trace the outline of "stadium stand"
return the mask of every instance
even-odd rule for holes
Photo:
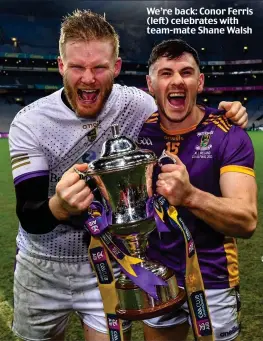
[[[58,89],[62,86],[62,81],[57,68],[58,42],[60,21],[61,17],[60,13],[52,12],[52,16],[41,15],[40,11],[36,14],[28,12],[23,13],[22,8],[19,13],[0,13],[0,106],[1,112],[0,131],[7,130],[12,117],[21,107],[40,97]],[[235,49],[231,48],[233,44],[233,37],[219,36],[207,37],[207,41],[198,37],[187,36],[187,41],[195,46],[201,56],[201,70],[205,75],[206,87],[199,101],[211,106],[216,105],[223,98],[227,100],[239,100],[245,104],[250,115],[248,128],[259,128],[263,123],[262,113],[263,107],[263,62],[256,39],[259,32],[255,32],[247,50],[244,54],[243,48],[246,38],[241,36],[235,36]],[[147,59],[151,49],[157,41],[175,37],[173,36],[161,36],[148,35],[145,40],[145,21],[140,18],[131,22],[115,17],[111,11],[112,22],[120,36],[121,45],[120,52],[124,62],[120,76],[116,79],[117,83],[130,86],[136,86],[146,90]],[[206,41],[206,48],[201,48]],[[42,9],[44,14],[46,9]]]
[[[21,107],[19,104],[8,102],[7,98],[1,98],[0,96],[0,111],[1,115],[0,124],[0,131],[3,132],[8,132],[10,127],[10,125],[15,115],[21,108]]]

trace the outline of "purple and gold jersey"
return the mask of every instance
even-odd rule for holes
[[[254,153],[252,143],[247,133],[237,126],[231,125],[225,117],[219,116],[217,109],[206,108],[204,118],[198,125],[179,131],[167,131],[160,125],[158,113],[153,114],[143,126],[138,141],[140,147],[153,150],[159,157],[164,149],[178,155],[188,170],[191,182],[195,187],[219,197],[221,193],[219,183],[220,175],[226,172],[240,172],[254,176]],[[178,206],[178,212],[191,232],[194,239],[205,287],[211,289],[232,287],[238,284],[239,278],[236,239],[228,237],[216,231],[185,208]],[[155,230],[151,236],[149,244],[149,257],[156,259],[175,270],[179,285],[183,285],[183,275],[185,267],[185,250],[183,237],[180,232],[158,234]]]

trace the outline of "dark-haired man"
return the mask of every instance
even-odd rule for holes
[[[194,240],[205,287],[211,318],[216,340],[238,340],[239,330],[239,295],[238,291],[239,279],[236,241],[236,237],[249,238],[256,228],[257,216],[256,184],[254,174],[254,153],[252,143],[246,132],[238,127],[233,125],[216,109],[201,106],[196,103],[198,94],[202,92],[204,84],[204,75],[200,73],[198,56],[195,50],[182,40],[163,41],[153,49],[149,61],[149,74],[146,79],[150,93],[155,96],[158,108],[158,116],[156,112],[143,126],[139,137],[149,139],[151,147],[159,157],[165,148],[176,160],[176,164],[163,166],[157,181],[157,193],[164,196],[170,204],[177,207],[179,214],[189,228]],[[151,258],[156,259],[174,269],[180,286],[184,286],[185,252],[184,240],[180,232],[158,234],[155,230],[150,237],[148,253]],[[168,340],[179,341],[186,340],[190,322],[189,311],[186,303],[182,309],[161,317],[145,321],[145,336],[147,341],[155,340],[162,341]]]
[[[136,139],[144,122],[157,108],[152,97],[139,89],[113,84],[121,69],[121,60],[118,55],[119,39],[113,27],[100,15],[87,11],[76,11],[62,22],[59,45],[60,55],[58,60],[59,70],[63,78],[64,88],[31,104],[20,111],[12,123],[9,136],[11,159],[17,202],[17,213],[20,223],[17,239],[18,252],[14,280],[14,314],[13,331],[21,338],[27,340],[63,340],[70,312],[77,312],[82,321],[86,340],[95,341],[108,340],[106,319],[96,277],[88,260],[88,249],[89,241],[85,238],[83,227],[76,228],[71,222],[71,218],[87,210],[94,196],[84,182],[73,169],[84,171],[87,167],[87,163],[99,156],[103,142],[111,136],[110,127],[113,123],[120,125],[120,133]],[[242,125],[247,122],[247,113],[240,103],[235,102],[231,104],[222,103],[235,121]]]

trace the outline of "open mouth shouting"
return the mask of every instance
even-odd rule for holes
[[[84,89],[78,89],[77,92],[78,96],[78,100],[83,104],[92,104],[96,102],[100,92],[99,88],[98,90],[92,89],[94,90]]]
[[[173,93],[169,93],[167,97],[169,104],[175,109],[183,109],[185,106],[186,96],[185,92],[171,92]]]

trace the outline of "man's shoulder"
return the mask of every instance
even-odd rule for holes
[[[127,99],[131,101],[134,100],[136,101],[141,100],[144,102],[148,102],[155,103],[153,97],[143,90],[133,86],[129,86],[117,84],[114,84],[114,91],[123,95],[127,97]]]
[[[205,125],[214,126],[216,131],[219,133],[220,132],[225,136],[229,134],[231,135],[234,134],[239,137],[243,137],[248,136],[247,132],[239,126],[236,125],[231,121],[224,115],[224,111],[214,108],[206,108],[206,117],[204,120],[203,125]]]
[[[140,134],[140,136],[144,136],[153,135],[158,136],[159,134],[163,135],[163,133],[160,127],[159,118],[159,113],[156,111],[147,119],[142,127]]]
[[[205,114],[204,118],[201,123],[200,128],[202,129],[209,128],[214,129],[212,130],[216,132],[215,133],[224,135],[229,133],[232,130],[233,124],[230,120],[228,120],[224,114],[224,111],[215,108],[209,107],[205,107]]]
[[[249,136],[245,130],[229,121],[219,109],[206,110],[206,116],[201,124],[197,133],[197,136],[201,138],[202,145],[210,143],[214,150],[218,150],[220,154],[225,159],[229,159],[233,162],[235,162],[235,158],[242,156],[242,155],[253,154],[253,145],[251,140]]]
[[[34,122],[38,120],[45,119],[50,115],[56,115],[56,107],[59,102],[59,101],[62,89],[44,97],[42,97],[29,104],[21,109],[16,115],[12,123],[12,124],[22,122],[28,122],[26,123]]]

